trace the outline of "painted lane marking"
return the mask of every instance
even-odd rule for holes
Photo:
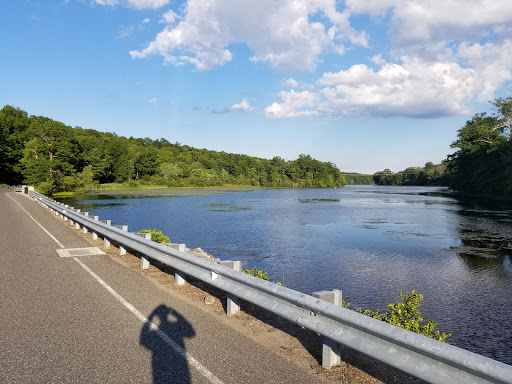
[[[189,364],[197,370],[212,384],[225,384],[219,379],[203,365],[173,340],[168,335],[162,331],[152,322],[150,322],[150,329],[155,331],[157,335],[179,355],[183,358],[186,359]],[[131,304],[119,294],[82,262],[75,257],[72,258],[84,269],[101,285],[110,293],[126,308],[144,324],[150,320],[146,317]],[[8,196],[10,198],[37,224],[62,248],[65,247],[16,201],[12,197]]]
[[[162,331],[152,322],[150,322],[150,329],[155,331],[158,336],[179,355],[183,358],[186,359],[189,364],[197,370],[212,384],[223,384],[223,382],[219,379],[203,365],[173,340],[168,335]],[[148,318],[145,316],[104,281],[89,268],[78,259],[75,257],[72,258],[83,268],[101,285],[110,293],[127,309],[144,324],[149,322]]]
[[[43,231],[57,243],[60,248],[64,248],[64,245],[58,240],[47,230],[25,209],[13,198],[8,194],[5,195],[7,196],[13,201],[30,217],[39,227],[43,229]]]

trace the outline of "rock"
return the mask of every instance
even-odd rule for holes
[[[204,303],[208,305],[209,305],[213,304],[215,299],[213,299],[215,298],[211,296],[208,296],[204,297]]]
[[[214,262],[214,260],[215,260],[213,256],[207,253],[200,248],[195,248],[197,249],[190,249],[186,252],[197,257],[204,258],[202,259],[208,260]]]

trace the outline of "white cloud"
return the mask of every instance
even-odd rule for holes
[[[305,89],[310,90],[315,88],[312,85],[302,81],[298,81],[292,78],[287,78],[289,79],[282,79],[280,83],[282,87],[284,87],[292,89]]]
[[[505,0],[387,0],[376,1],[369,0],[346,0],[347,12],[354,13],[367,13],[374,16],[384,16],[388,11],[391,15],[391,23],[390,30],[393,41],[400,46],[407,45],[429,43],[444,41],[475,39],[475,35],[481,37],[494,33],[507,33],[510,38],[510,29],[506,30],[512,19],[512,2]]]
[[[95,0],[95,3],[100,5],[107,6],[114,6],[120,3],[118,2],[120,1],[115,0]]]
[[[380,66],[384,65],[386,62],[382,57],[382,55],[380,54],[378,55],[376,55],[371,58],[371,61],[377,65]]]
[[[238,104],[234,104],[231,108],[233,109],[231,110],[242,112],[249,112],[253,110],[253,107],[251,107],[247,99],[245,98],[243,98],[241,102]]]
[[[169,4],[169,0],[95,0],[96,4],[107,6],[115,6],[119,4],[123,4],[123,5],[137,9],[156,9]]]
[[[359,13],[379,18],[381,23],[386,23],[393,43],[390,52],[385,52],[385,56],[394,58],[387,62],[380,53],[370,58],[372,68],[362,63],[352,65],[347,69],[325,73],[309,88],[310,94],[317,97],[305,108],[293,102],[295,96],[285,92],[278,93],[280,99],[265,109],[268,117],[295,117],[300,112],[333,118],[364,115],[380,116],[432,117],[469,113],[468,104],[474,100],[484,101],[493,99],[495,92],[512,79],[512,2],[484,0],[433,0],[428,2],[417,0],[347,0],[345,13],[351,15]],[[281,82],[281,86],[288,88],[298,88],[299,80],[289,79]]]
[[[148,103],[153,104],[157,102],[157,98],[155,97],[153,97],[149,99],[148,102]]]
[[[169,10],[163,14],[163,22],[169,24],[171,24],[175,22],[179,17],[173,10]]]
[[[132,8],[141,9],[146,9],[151,8],[156,9],[166,5],[169,4],[169,0],[127,0],[128,5],[134,7]]]
[[[179,65],[190,63],[203,70],[223,65],[232,59],[232,55],[228,48],[229,44],[240,43],[246,44],[254,54],[250,60],[256,63],[263,63],[279,70],[314,70],[322,55],[328,52],[344,53],[342,41],[363,46],[367,45],[366,35],[351,28],[347,14],[336,10],[336,0],[310,0],[304,1],[282,0],[261,0],[257,2],[250,0],[188,0],[184,8],[184,14],[179,24],[174,27],[168,26],[143,50],[129,52],[133,58],[142,58],[151,55],[160,55],[164,57],[165,62]],[[177,17],[172,14],[163,17],[173,22]],[[319,15],[322,16],[322,22],[311,20]]]
[[[274,118],[281,118],[298,117],[315,116],[319,114],[314,108],[318,106],[319,98],[316,94],[308,91],[296,92],[292,90],[288,92],[284,91],[280,92],[279,95],[283,101],[282,103],[275,102],[271,105],[265,108],[264,113],[265,111],[266,116]]]
[[[292,117],[308,115],[315,115],[333,118],[364,115],[379,116],[436,117],[468,113],[468,102],[477,99],[483,101],[492,99],[494,92],[506,82],[512,80],[512,41],[506,39],[503,43],[472,44],[462,43],[452,52],[443,57],[439,55],[436,60],[428,60],[419,56],[403,56],[397,63],[387,63],[379,56],[371,61],[381,66],[375,70],[363,64],[354,65],[346,70],[325,73],[316,83],[313,91],[302,95],[307,96],[308,104],[300,104],[297,93],[279,92],[280,102],[275,102],[264,110],[268,117]]]

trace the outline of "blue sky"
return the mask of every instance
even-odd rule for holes
[[[490,110],[489,100],[512,95],[512,3],[508,0],[345,0],[257,0],[14,0],[0,2],[0,43],[2,47],[0,79],[0,104],[18,107],[33,115],[48,116],[69,125],[117,133],[121,136],[161,138],[195,147],[270,158],[277,155],[291,161],[303,152],[323,161],[334,162],[341,170],[369,173],[388,168],[396,172],[410,166],[423,166],[428,160],[439,164],[451,151],[450,146],[461,126],[476,113]]]

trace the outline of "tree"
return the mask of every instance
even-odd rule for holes
[[[45,117],[30,117],[29,133],[33,138],[25,144],[23,163],[25,176],[28,183],[38,184],[47,180],[54,180],[58,183],[62,177],[73,174],[78,158],[78,145],[73,135],[72,128],[60,123]]]
[[[505,99],[500,98],[492,102],[496,113],[490,117],[485,113],[477,114],[462,127],[458,132],[457,140],[451,144],[457,151],[452,155],[448,157],[448,166],[451,176],[451,186],[462,191],[506,197],[510,198],[512,191],[512,135],[511,131],[512,121],[512,98],[509,97]]]
[[[21,184],[23,180],[22,167],[20,162],[23,157],[23,150],[26,139],[26,132],[29,125],[29,119],[26,112],[16,108],[6,105],[0,112],[0,183],[4,183],[12,185]]]

